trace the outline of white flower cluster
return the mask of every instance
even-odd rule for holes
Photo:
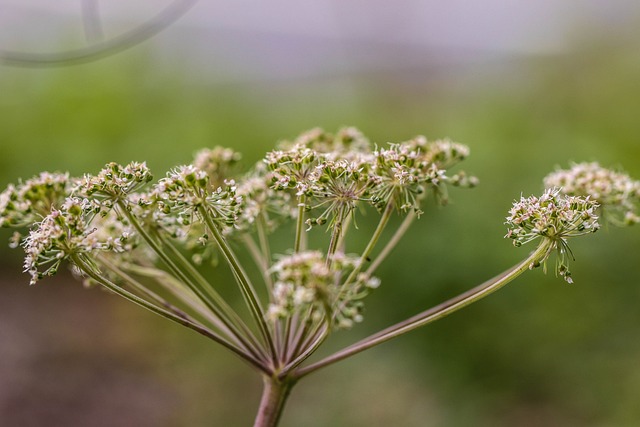
[[[233,226],[237,218],[239,207],[242,202],[242,198],[236,194],[236,185],[234,180],[226,180],[223,187],[209,188],[209,177],[206,172],[192,165],[178,167],[168,173],[166,178],[161,179],[153,188],[151,195],[158,202],[161,210],[169,215],[176,213],[179,217],[191,219],[197,212],[198,208],[203,208],[212,214],[214,221],[228,225]]]
[[[238,196],[242,197],[242,205],[240,209],[240,213],[234,229],[245,231],[250,230],[261,218],[270,230],[274,228],[279,222],[292,219],[295,215],[296,208],[292,200],[291,194],[287,192],[274,190],[270,184],[272,179],[267,178],[265,168],[263,163],[259,163],[253,172],[246,176],[239,182],[237,190]]]
[[[633,180],[626,174],[601,167],[597,162],[581,163],[573,164],[569,170],[558,170],[548,175],[544,180],[545,187],[559,187],[564,194],[576,196],[589,196],[600,204],[603,209],[603,217],[617,225],[630,225],[640,222],[639,210],[640,202],[640,181]]]
[[[97,251],[112,251],[117,253],[130,252],[133,248],[132,231],[114,220],[114,216],[104,215],[97,215],[102,209],[99,203],[93,200],[69,197],[64,202],[59,209],[54,208],[50,213],[31,230],[22,244],[26,253],[24,268],[32,277],[31,284],[35,283],[44,276],[52,275],[56,273],[61,262],[72,255],[85,254]]]
[[[372,196],[372,201],[378,208],[382,208],[389,200],[393,200],[396,207],[401,210],[406,211],[412,209],[419,211],[420,205],[419,200],[426,191],[428,185],[436,189],[446,180],[445,170],[438,167],[436,163],[430,162],[422,158],[420,150],[414,148],[409,144],[391,144],[389,149],[379,149],[374,152],[375,161],[372,178],[375,183],[375,190]]]
[[[568,258],[571,252],[567,244],[567,238],[583,235],[597,231],[600,227],[596,213],[599,204],[588,197],[563,195],[559,189],[547,189],[541,197],[531,196],[527,198],[521,197],[520,201],[515,202],[509,212],[506,222],[509,229],[506,237],[512,239],[515,246],[520,246],[540,238],[545,238],[552,242],[549,250],[538,263],[544,263],[553,249],[557,249],[558,257],[557,272],[569,282],[573,282],[568,267]]]
[[[340,131],[334,136],[317,129],[305,133],[293,142],[284,144],[283,149],[269,152],[264,161],[271,173],[271,186],[278,191],[293,191],[298,198],[304,196],[309,198],[306,207],[310,210],[322,208],[322,212],[311,216],[307,223],[311,225],[333,223],[346,217],[354,208],[357,202],[367,202],[381,210],[391,202],[396,209],[403,211],[414,210],[420,213],[420,202],[427,193],[427,189],[432,189],[440,202],[446,202],[445,183],[471,187],[477,184],[477,180],[462,173],[449,177],[445,169],[465,159],[470,152],[466,146],[446,140],[429,142],[422,136],[400,144],[389,144],[388,148],[373,149],[370,143],[355,128],[347,128]]]
[[[197,152],[194,159],[193,164],[196,168],[205,172],[209,177],[209,184],[215,188],[222,186],[225,180],[229,178],[234,167],[241,160],[241,154],[229,148],[217,146],[212,149],[203,149]]]
[[[74,194],[84,197],[93,197],[103,199],[107,205],[111,205],[114,201],[124,199],[128,195],[138,190],[150,182],[154,178],[145,163],[132,162],[125,166],[113,162],[108,164],[96,175],[85,175],[74,190]]]
[[[73,183],[68,174],[42,172],[37,176],[15,186],[10,184],[0,195],[0,226],[7,227],[20,227],[27,226],[40,220],[45,216],[49,214],[52,208],[60,204],[71,191]]]
[[[349,328],[356,322],[362,321],[362,299],[368,294],[370,290],[378,287],[380,283],[379,279],[360,273],[355,281],[347,283],[342,283],[342,278],[357,266],[358,258],[346,256],[341,253],[336,253],[328,264],[321,251],[306,251],[284,257],[271,268],[276,277],[272,298],[267,315],[270,320],[274,321],[279,318],[286,318],[291,316],[295,313],[303,313],[308,310],[312,310],[312,317],[318,319],[324,316],[335,326],[339,328]]]

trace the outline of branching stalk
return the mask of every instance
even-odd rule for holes
[[[116,294],[145,309],[195,331],[209,338],[225,347],[262,372],[269,373],[263,363],[241,349],[236,347],[209,329],[189,319],[163,309],[123,289],[96,273],[92,267],[79,255],[72,255],[71,258],[75,265],[91,278]]]
[[[356,354],[444,317],[483,298],[501,288],[524,272],[536,261],[542,258],[553,244],[552,240],[544,239],[535,251],[530,254],[527,258],[510,269],[478,286],[441,304],[364,339],[317,362],[296,371],[294,377],[300,378],[319,369]]]
[[[265,320],[265,312],[261,306],[259,299],[255,290],[251,284],[247,275],[242,268],[237,258],[213,221],[209,212],[204,207],[200,207],[199,212],[222,252],[225,258],[229,264],[239,284],[239,287],[252,315],[258,326],[263,337],[269,348],[273,360],[275,360],[277,353],[274,343],[272,334]]]
[[[304,221],[306,205],[306,195],[301,195],[298,199],[298,213],[296,223],[296,232],[294,244],[294,253],[298,253],[303,249],[302,242],[302,236],[304,232]]]
[[[145,241],[174,274],[194,292],[203,302],[234,334],[246,347],[253,347],[250,343],[246,341],[245,337],[229,319],[221,313],[220,309],[206,296],[207,290],[210,286],[208,283],[198,284],[188,277],[184,271],[176,265],[172,259],[166,254],[158,244],[141,225],[130,211],[123,201],[118,201],[118,205],[123,213]],[[163,242],[165,247],[176,249],[168,242]],[[191,266],[189,262],[185,262],[185,268]],[[209,289],[209,295],[211,295],[213,290]],[[261,352],[259,346],[255,351]],[[175,249],[175,253],[180,252]],[[214,290],[213,295],[217,295]],[[220,301],[223,298],[219,297]]]
[[[371,275],[391,252],[399,242],[410,227],[413,222],[417,216],[415,212],[411,210],[407,215],[401,224],[392,237],[387,243],[380,253],[374,259],[366,271],[367,275]]]

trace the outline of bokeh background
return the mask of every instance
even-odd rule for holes
[[[375,142],[400,141],[421,133],[431,138],[448,137],[471,146],[472,155],[463,168],[481,178],[478,189],[451,191],[452,204],[444,208],[431,207],[379,271],[384,285],[369,298],[365,323],[331,341],[325,352],[449,298],[504,270],[526,254],[505,241],[504,215],[516,197],[540,192],[543,175],[572,161],[597,161],[640,178],[640,5],[633,1],[407,1],[361,0],[308,2],[243,0],[199,2],[173,25],[150,40],[99,61],[63,67],[19,67],[0,62],[0,186],[42,171],[95,172],[108,161],[146,160],[158,178],[173,165],[189,162],[196,149],[222,144],[243,152],[248,166],[281,139],[318,125],[332,132],[344,125],[357,126]],[[282,426],[640,426],[640,262],[640,229],[606,227],[595,235],[575,242],[574,286],[536,270],[526,274],[501,292],[435,324],[314,374],[298,385],[285,412]],[[98,290],[86,290],[65,273],[30,288],[21,270],[21,253],[2,248],[0,258],[0,426],[250,426],[259,398],[261,382],[246,366],[208,341]],[[9,51],[49,53],[81,48],[97,41],[82,30],[81,1],[1,0],[0,5],[0,56]],[[100,10],[103,36],[108,39],[136,28],[167,6],[170,1],[130,1],[90,2]],[[363,235],[373,226],[366,218],[359,224]],[[0,241],[11,235],[2,230]]]

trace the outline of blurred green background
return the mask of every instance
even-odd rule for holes
[[[443,209],[432,206],[378,272],[384,284],[367,300],[366,322],[332,340],[323,353],[438,303],[497,274],[525,256],[526,248],[515,249],[505,239],[504,217],[514,198],[540,192],[543,175],[572,161],[598,161],[640,177],[640,43],[629,37],[583,37],[563,53],[513,56],[498,67],[469,68],[450,74],[446,68],[346,73],[339,77],[249,84],[216,82],[216,76],[194,71],[189,61],[170,62],[148,47],[139,47],[92,64],[52,69],[0,68],[0,185],[44,171],[95,172],[108,161],[146,160],[158,178],[172,166],[188,162],[196,149],[222,144],[243,152],[248,167],[279,140],[318,125],[332,132],[345,124],[358,127],[375,142],[400,141],[422,133],[429,138],[448,137],[471,146],[472,155],[461,168],[480,177],[481,185],[473,190],[451,190],[452,203]],[[317,373],[298,384],[284,413],[282,426],[640,426],[640,294],[640,229],[605,227],[599,234],[575,241],[574,286],[536,270],[528,273],[500,292],[442,321]],[[1,250],[0,335],[0,424],[22,426],[130,425],[145,426],[250,426],[259,399],[261,379],[227,353],[206,340],[98,290],[85,290],[65,274],[29,288],[27,276],[20,276],[21,253]],[[374,226],[369,218],[360,222],[362,236]],[[0,240],[8,239],[10,232],[2,230]]]

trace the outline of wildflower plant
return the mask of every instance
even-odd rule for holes
[[[343,128],[333,135],[316,128],[291,141],[284,141],[244,175],[238,173],[239,152],[219,147],[198,152],[192,164],[177,167],[155,182],[145,163],[108,164],[96,174],[75,178],[65,174],[46,173],[9,187],[0,194],[0,225],[16,228],[11,245],[25,249],[24,269],[31,277],[31,284],[56,273],[64,263],[88,284],[98,285],[146,309],[204,335],[228,349],[262,375],[265,387],[254,425],[276,426],[291,388],[306,375],[441,318],[496,291],[527,270],[546,265],[549,258],[556,254],[555,272],[571,284],[569,239],[597,231],[602,210],[612,210],[608,218],[615,224],[638,223],[639,184],[623,174],[604,169],[595,163],[574,165],[569,171],[557,171],[545,178],[546,189],[541,196],[521,197],[508,212],[506,236],[518,247],[537,241],[537,246],[512,268],[463,294],[311,363],[309,359],[333,332],[353,327],[364,319],[365,298],[382,284],[374,272],[424,210],[427,198],[446,205],[449,187],[476,187],[477,178],[449,170],[469,156],[469,147],[447,140],[429,141],[422,136],[400,143],[373,145],[355,128]],[[238,308],[219,293],[221,285],[208,278],[199,265],[213,259],[218,268],[229,268],[247,309]],[[356,226],[358,216],[377,212],[379,219],[364,248],[354,248],[348,243],[351,235],[368,231]],[[272,253],[270,238],[274,232],[288,223],[292,224],[291,248],[283,253]],[[314,228],[326,229],[326,243],[311,247],[306,234]],[[380,241],[394,215],[404,217],[387,241]],[[251,265],[242,265],[238,256],[242,251],[254,259]]]

